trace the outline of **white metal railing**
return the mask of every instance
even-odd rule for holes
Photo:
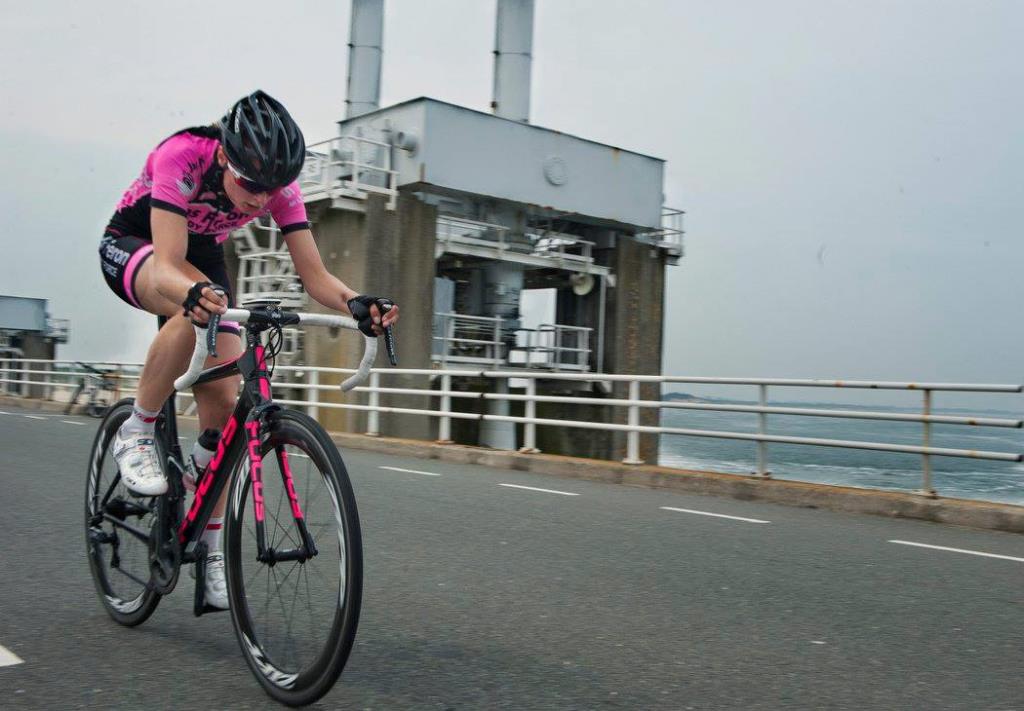
[[[665,250],[675,263],[684,253],[683,237],[685,233],[684,228],[684,222],[685,211],[676,208],[662,207],[661,228],[651,232],[636,235],[640,239],[653,244]]]
[[[590,366],[590,340],[591,328],[557,324],[543,324],[534,329],[522,328],[510,329],[506,326],[507,320],[497,317],[474,316],[450,312],[435,314],[432,359],[443,367],[456,363],[491,365],[498,368],[510,365],[528,368],[541,368],[556,371],[588,371]]]
[[[521,364],[525,367],[549,368],[557,372],[562,370],[577,371],[589,371],[591,350],[589,346],[592,328],[573,326],[562,324],[541,324],[535,329],[520,328],[516,330],[517,342],[509,356],[510,363]],[[516,353],[522,354],[522,361],[514,357]]]
[[[576,236],[557,232],[528,230],[520,237],[513,237],[510,229],[502,225],[478,221],[451,215],[444,214],[437,217],[437,248],[438,256],[446,251],[459,253],[486,254],[480,250],[492,251],[495,258],[527,262],[538,266],[575,272],[607,273],[607,268],[595,265],[593,255],[593,243]]]
[[[388,209],[394,209],[397,198],[397,172],[392,165],[392,146],[388,143],[359,136],[348,135],[329,139],[307,146],[306,159],[299,180],[303,195],[307,201],[327,198],[348,197],[364,200],[369,193],[382,194],[388,198]]]
[[[438,215],[437,220],[437,239],[439,244],[447,247],[453,244],[469,245],[493,248],[503,252],[511,247],[521,252],[530,252],[530,247],[528,243],[512,243],[509,239],[509,229],[501,225],[477,221],[449,215]]]
[[[491,364],[498,367],[507,362],[508,334],[501,317],[487,317],[453,313],[435,313],[433,341],[437,345],[433,350],[433,358],[445,367],[451,363]]]
[[[69,337],[70,319],[51,318],[47,318],[46,323],[46,329],[45,336],[52,339],[57,342],[62,343],[66,343]]]
[[[578,263],[584,265],[589,265],[593,263],[593,242],[568,234],[549,231],[543,232],[527,232],[527,236],[534,242],[534,255],[545,256],[558,263]]]
[[[626,464],[640,464],[640,434],[704,437],[748,441],[756,445],[756,477],[769,478],[767,448],[770,443],[808,445],[912,454],[922,457],[921,494],[936,496],[932,483],[932,457],[939,456],[1010,462],[1024,462],[1024,453],[931,446],[932,426],[937,424],[970,427],[1022,428],[1024,420],[1017,418],[999,418],[933,414],[932,401],[934,392],[1022,393],[1023,385],[733,378],[565,373],[526,371],[473,371],[453,369],[373,369],[369,386],[357,387],[354,392],[367,394],[366,402],[322,402],[319,391],[337,392],[338,384],[324,382],[354,373],[355,369],[317,367],[277,366],[278,371],[291,371],[296,381],[284,386],[306,396],[299,400],[278,400],[283,404],[304,406],[314,418],[321,407],[368,411],[368,434],[379,435],[378,413],[397,413],[439,418],[439,440],[449,440],[452,419],[507,422],[523,424],[523,452],[536,452],[537,427],[579,428],[626,432]],[[768,432],[769,415],[843,418],[921,423],[921,444],[915,445],[788,436]],[[917,391],[922,395],[921,411],[900,413],[851,410],[768,406],[768,389],[788,387]],[[682,409],[753,413],[758,415],[757,433],[639,425],[641,409]],[[752,386],[758,389],[759,405],[740,405],[640,399],[641,384],[685,383]],[[52,389],[72,387],[74,383],[54,382],[56,376],[69,375],[54,368],[73,362],[26,359],[0,361],[0,383],[48,386]],[[625,423],[536,418],[536,404],[541,402],[606,406],[625,410]],[[628,398],[605,398],[541,395],[537,391],[537,379],[627,384]],[[524,416],[462,412],[452,409],[452,399],[473,399],[524,402]],[[381,406],[380,394],[439,397],[437,409]],[[497,392],[468,392],[452,388],[455,378],[471,377],[504,384]],[[96,363],[117,368],[117,382],[127,381],[119,392],[132,392],[132,381],[137,381],[139,364]],[[387,376],[423,376],[423,387],[381,387],[381,379]],[[524,394],[506,392],[512,382],[526,383]]]
[[[236,282],[239,295],[239,303],[256,298],[261,299],[268,298],[279,299],[283,308],[295,310],[303,308],[307,302],[307,298],[293,264],[290,254],[286,251],[268,251],[239,255],[239,274]]]

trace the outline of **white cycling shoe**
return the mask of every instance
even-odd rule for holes
[[[137,495],[152,496],[165,494],[168,488],[167,480],[161,468],[152,433],[124,433],[122,427],[116,434],[112,445],[113,455],[121,474],[121,479],[129,490]]]
[[[229,609],[229,604],[224,567],[224,557],[222,552],[217,551],[207,555],[206,562],[204,600],[207,605],[224,610]]]

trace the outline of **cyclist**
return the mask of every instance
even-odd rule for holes
[[[140,378],[132,415],[120,428],[111,447],[125,486],[138,495],[152,496],[165,493],[168,485],[153,443],[154,426],[160,408],[173,391],[173,380],[185,371],[194,343],[193,321],[204,325],[211,315],[234,305],[222,247],[230,232],[261,216],[270,215],[280,228],[305,291],[323,306],[352,314],[366,335],[379,335],[398,319],[399,307],[377,308],[385,300],[360,294],[326,271],[314,241],[297,180],[306,155],[303,134],[282,104],[260,90],[238,100],[217,124],[183,129],[161,142],[149,155],[141,174],[126,191],[102,237],[99,250],[103,273],[109,287],[127,304],[167,319],[152,341]],[[200,427],[222,429],[231,414],[240,381],[237,376],[204,384],[194,388]],[[202,537],[208,548],[205,600],[214,607],[228,608],[220,537],[226,490]],[[220,321],[216,338],[218,357],[208,359],[207,367],[235,359],[243,352],[237,323]]]

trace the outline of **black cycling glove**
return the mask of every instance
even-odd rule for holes
[[[361,332],[370,337],[375,337],[379,335],[372,330],[373,322],[370,310],[371,305],[376,304],[381,316],[386,313],[394,306],[394,302],[387,298],[367,295],[360,295],[348,300],[347,305]]]
[[[197,307],[211,315],[200,303],[200,299],[204,288],[209,287],[223,296],[227,292],[222,286],[206,281],[202,282],[196,282],[189,290],[186,298],[182,304],[184,310],[183,315],[187,317],[192,317],[192,309]]]

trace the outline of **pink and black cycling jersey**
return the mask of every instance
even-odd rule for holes
[[[212,127],[197,127],[183,130],[164,140],[148,157],[141,175],[133,182],[118,205],[109,226],[116,233],[131,235],[151,241],[150,210],[155,207],[182,215],[187,218],[189,234],[211,236],[218,244],[227,239],[229,233],[258,217],[270,215],[284,234],[309,227],[305,207],[297,181],[271,192],[263,211],[256,215],[244,213],[236,209],[224,191],[224,169],[216,161],[220,130]]]

